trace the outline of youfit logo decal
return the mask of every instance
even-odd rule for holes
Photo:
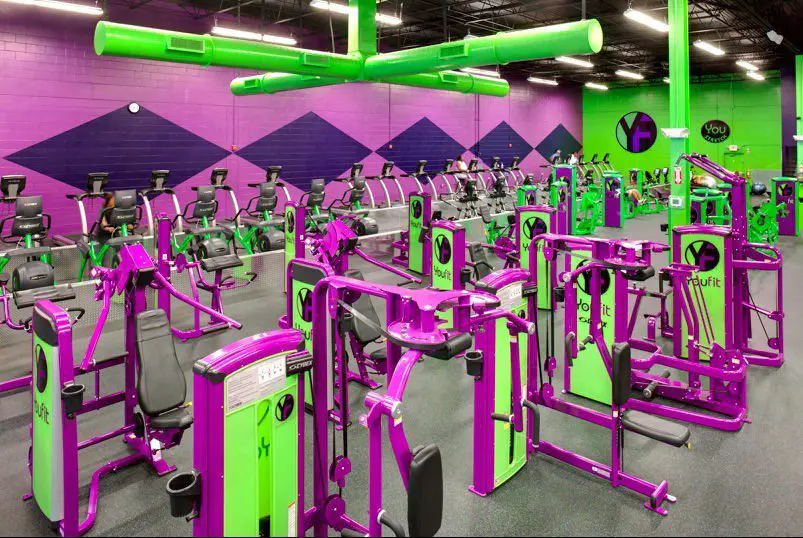
[[[445,235],[440,235],[437,239],[435,244],[438,261],[442,264],[446,264],[451,261],[452,253],[451,245],[449,240]]]
[[[48,369],[47,362],[44,351],[41,346],[37,345],[35,352],[37,358],[36,371],[37,369],[36,387],[38,392],[42,393],[46,390],[48,381]]]
[[[530,240],[547,232],[547,226],[545,221],[538,217],[530,217],[522,224],[525,239]]]
[[[697,267],[703,272],[707,272],[713,270],[719,265],[720,259],[720,254],[718,248],[708,241],[701,240],[693,242],[687,246],[684,252],[684,258],[687,264]]]
[[[587,295],[591,295],[593,272],[584,272],[578,279],[577,284],[581,291]],[[611,279],[608,269],[600,272],[600,294],[603,295],[607,292],[610,287]],[[582,268],[588,262],[584,261],[578,265],[578,269]]]
[[[616,128],[616,136],[619,143],[626,151],[633,153],[642,153],[648,151],[656,142],[658,131],[656,123],[648,114],[641,112],[631,112],[620,119]]]
[[[411,213],[414,219],[420,219],[423,213],[423,209],[422,204],[420,200],[414,200],[411,206]]]
[[[311,291],[307,288],[305,288],[300,290],[296,297],[296,309],[299,316],[303,321],[308,323],[312,321],[312,296]]]
[[[794,195],[794,191],[792,183],[778,183],[776,186],[776,190],[777,196],[787,198],[792,198]]]
[[[721,143],[725,141],[730,137],[731,131],[729,125],[723,121],[719,120],[711,120],[704,124],[701,129],[701,133],[704,140],[711,143]]]
[[[290,418],[292,414],[294,409],[295,403],[293,396],[289,394],[285,394],[279,401],[276,406],[275,411],[275,416],[278,422],[283,422]]]

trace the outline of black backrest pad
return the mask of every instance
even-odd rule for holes
[[[135,190],[123,190],[114,192],[114,206],[109,213],[107,219],[110,225],[117,227],[136,223],[136,206],[137,194]]]
[[[325,183],[325,179],[316,179],[311,181],[310,192],[308,198],[307,205],[310,207],[320,206],[323,202],[325,197],[324,193]]]
[[[379,339],[382,335],[373,328],[367,325],[355,317],[354,322],[354,334],[358,341],[363,345]],[[363,293],[358,300],[351,306],[379,326],[381,324],[370,297]],[[358,270],[350,270],[345,273],[346,277],[360,280],[364,280],[363,274]]]
[[[613,345],[612,350],[613,365],[612,366],[612,399],[614,404],[620,406],[625,404],[630,399],[631,389],[631,349],[629,343],[622,342]]]
[[[149,416],[155,416],[174,409],[184,404],[186,396],[186,381],[178,361],[170,325],[164,310],[157,309],[143,312],[136,316],[136,334],[138,379],[137,383],[140,407]]]
[[[484,248],[479,244],[475,243],[470,245],[468,248],[470,259],[476,264],[475,269],[475,274],[477,279],[481,279],[491,274],[492,269],[489,265],[487,256]]]
[[[257,199],[255,210],[260,213],[265,211],[272,212],[275,208],[277,204],[276,188],[274,183],[259,183],[259,195]]]
[[[366,185],[365,179],[361,177],[355,177],[352,183],[352,187],[349,198],[348,203],[352,204],[361,203],[363,199],[365,191]]]
[[[12,224],[11,234],[15,237],[22,237],[27,234],[38,234],[44,231],[42,211],[42,196],[26,196],[17,198],[15,205],[15,217]]]
[[[443,507],[443,471],[440,451],[437,445],[430,445],[425,447],[415,449],[410,466],[408,496],[408,519],[409,535],[419,537],[434,537],[441,527]]]
[[[193,219],[199,219],[204,217],[211,218],[215,216],[216,206],[216,202],[215,195],[216,191],[213,186],[198,186],[196,193],[196,202],[193,209]]]

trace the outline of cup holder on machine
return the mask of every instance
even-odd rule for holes
[[[464,357],[466,364],[466,373],[470,376],[477,378],[482,377],[483,369],[483,355],[482,351],[473,350],[465,353]]]
[[[83,407],[83,397],[85,390],[85,385],[81,384],[71,384],[62,388],[61,395],[62,403],[64,412],[68,417],[72,417]]]
[[[171,515],[178,518],[183,517],[189,520],[197,517],[197,508],[199,504],[201,493],[201,475],[195,471],[190,471],[177,474],[168,481],[166,488],[167,492],[170,497],[170,507]]]

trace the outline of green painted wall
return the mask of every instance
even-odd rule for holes
[[[691,151],[706,154],[727,166],[723,155],[731,144],[750,147],[750,152],[745,165],[752,170],[782,170],[781,81],[776,78],[761,83],[750,81],[734,81],[697,83],[691,85]],[[583,119],[584,153],[588,158],[594,153],[604,154],[610,152],[613,166],[621,170],[636,168],[651,170],[669,165],[669,141],[661,133],[659,129],[669,127],[669,87],[664,85],[624,88],[614,88],[606,92],[583,89]],[[656,121],[659,131],[658,139],[652,149],[640,154],[628,153],[616,140],[616,126],[622,116],[635,111],[647,113]],[[701,131],[703,123],[716,119],[724,121],[731,126],[731,138],[720,144],[713,144],[702,140]]]

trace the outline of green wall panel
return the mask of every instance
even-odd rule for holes
[[[724,154],[731,144],[750,147],[747,165],[751,170],[782,170],[781,91],[780,79],[774,78],[761,83],[750,81],[734,81],[697,83],[691,86],[691,126],[690,139],[692,151],[706,154],[724,164]],[[669,125],[669,85],[626,88],[614,88],[606,92],[584,89],[583,112],[584,153],[588,157],[595,153],[610,153],[613,166],[622,171],[634,168],[650,170],[671,165],[667,161],[669,153],[669,141],[659,131]],[[635,111],[647,113],[655,120],[659,129],[658,140],[650,150],[640,154],[629,153],[616,141],[616,125],[622,116]],[[731,138],[720,144],[708,143],[702,139],[701,130],[703,123],[716,119],[724,121],[731,126]]]

